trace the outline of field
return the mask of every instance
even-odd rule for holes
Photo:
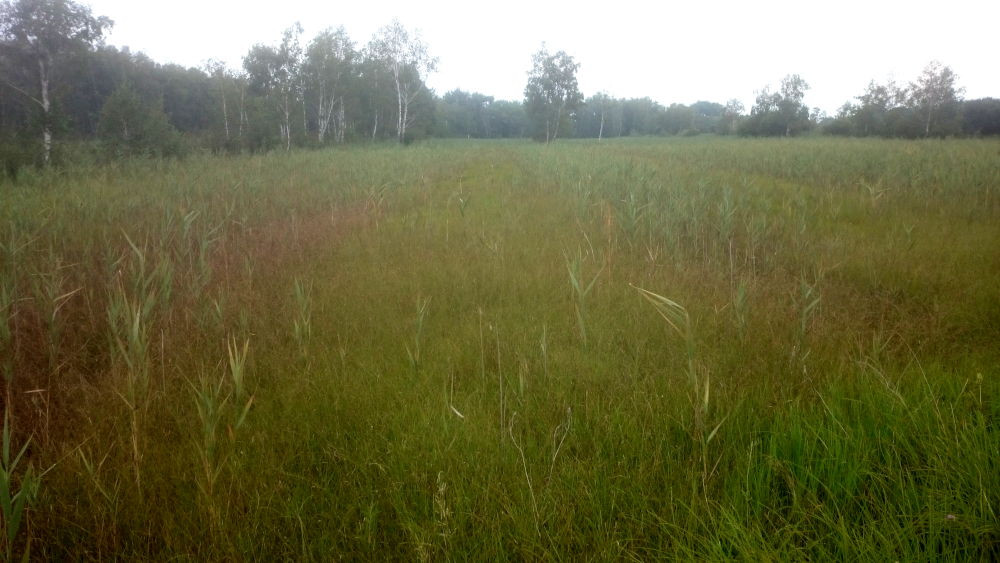
[[[753,140],[709,138],[555,143],[454,142],[116,164],[30,173],[0,187],[0,365],[4,375],[4,445],[0,489],[5,557],[45,560],[873,560],[997,560],[1000,550],[1000,141]]]

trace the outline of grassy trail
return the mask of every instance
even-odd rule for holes
[[[1000,317],[1000,240],[996,144],[806,140],[798,143],[695,139],[552,145],[451,143],[130,166],[7,192],[4,283],[13,333],[4,343],[11,359],[15,444],[30,443],[33,467],[51,467],[11,547],[42,559],[428,560],[587,559],[989,560],[999,551],[1000,455],[997,436]],[[23,462],[13,483],[25,483]]]

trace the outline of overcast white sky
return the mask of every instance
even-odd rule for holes
[[[297,21],[305,28],[304,43],[324,28],[342,25],[360,48],[378,28],[397,17],[407,28],[419,30],[433,55],[439,57],[439,69],[427,82],[439,95],[455,88],[520,101],[532,55],[544,40],[551,51],[564,50],[580,62],[579,86],[586,97],[603,90],[616,97],[650,97],[663,104],[740,99],[749,110],[756,92],[768,84],[775,88],[784,75],[798,72],[812,87],[804,102],[833,114],[839,106],[861,93],[869,80],[907,82],[915,78],[928,62],[936,59],[952,67],[967,98],[1000,97],[1000,72],[997,23],[1000,19],[1000,0],[905,1],[891,0],[778,0],[695,2],[516,0],[485,2],[446,0],[381,0],[356,2],[303,0],[79,0],[116,22],[106,42],[144,52],[158,62],[200,67],[206,59],[217,58],[237,68],[251,44],[278,44],[282,31]]]

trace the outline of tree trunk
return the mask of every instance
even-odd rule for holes
[[[561,123],[561,115],[565,105],[561,104],[556,115],[556,120],[554,129],[552,137],[552,141],[553,140],[557,139],[560,125]]]
[[[603,132],[605,121],[605,113],[602,108],[600,126],[598,140],[601,141],[603,136]]]
[[[46,166],[50,163],[50,159],[52,143],[52,136],[51,103],[49,93],[49,87],[48,66],[44,57],[40,57],[38,61],[40,74],[41,98],[41,105],[43,113],[42,131],[43,137],[43,162]]]
[[[284,135],[286,142],[286,152],[290,151],[290,114],[291,112],[290,107],[290,103],[288,93],[285,93],[284,102]]]
[[[403,115],[403,95],[400,82],[398,67],[394,71],[394,77],[397,93],[398,108],[397,119],[397,138],[398,142],[402,143],[405,132],[405,127]]]
[[[321,81],[318,94],[317,107],[317,139],[320,145],[323,143],[328,123],[328,119],[324,119],[326,107],[325,92],[325,83]]]
[[[373,105],[374,123],[372,131],[372,140],[374,141],[376,137],[378,126],[378,117],[379,113],[378,109],[378,102],[373,99],[372,104]],[[374,85],[373,92],[378,92],[378,76],[377,72],[373,74],[374,82],[373,87]]]
[[[305,88],[301,88],[302,98],[301,97],[302,103],[303,131],[304,138],[308,136],[308,126],[307,109],[307,105],[305,102]]]
[[[345,136],[345,129],[346,125],[345,120],[345,113],[343,100],[343,96],[341,96],[338,101],[339,107],[337,114],[336,125],[336,143],[343,143]]]
[[[328,98],[326,93],[327,87],[325,80],[320,83],[318,98],[318,109],[317,120],[318,140],[321,145],[324,141],[327,133],[330,129],[330,125],[334,114],[334,108],[336,104],[335,97],[332,95]]]
[[[244,131],[244,126],[248,124],[248,120],[246,112],[245,103],[245,87],[241,88],[240,95],[240,107],[239,138],[242,139]]]
[[[228,118],[227,106],[224,83],[221,85],[222,101],[222,107],[224,122],[225,139],[228,141],[230,140],[230,130]]]
[[[406,131],[408,124],[408,114],[409,98],[405,97],[403,102],[402,109],[402,129],[400,133],[399,140],[401,143],[405,141],[405,137]]]

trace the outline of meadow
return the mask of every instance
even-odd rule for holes
[[[0,500],[3,553],[8,560],[653,560],[773,560],[970,561],[1000,560],[1000,142],[992,140],[748,139],[700,137],[554,143],[435,141],[408,147],[379,146],[230,157],[193,156],[181,161],[141,160],[29,172],[0,186],[0,358],[5,384]]]

